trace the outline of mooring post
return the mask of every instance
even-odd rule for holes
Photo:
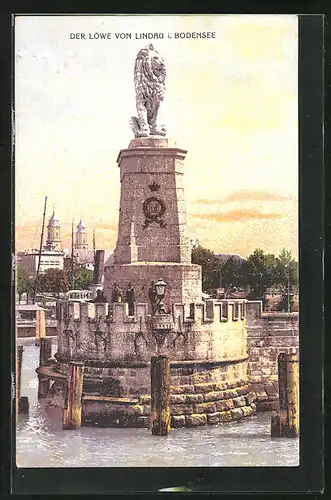
[[[271,437],[298,437],[299,433],[299,368],[298,357],[296,353],[280,353],[278,357],[278,371],[279,393],[279,412],[271,416]]]
[[[40,339],[40,348],[39,365],[41,366],[45,366],[52,355],[52,338],[42,337]]]
[[[25,413],[25,414],[29,413],[29,401],[27,397],[22,397],[21,394],[22,367],[23,357],[23,346],[17,346],[16,363],[16,374],[15,395],[15,399],[16,413]]]
[[[37,309],[36,312],[36,330],[35,345],[39,346],[40,342],[40,339],[46,337],[46,326],[45,313],[44,309]]]
[[[65,399],[63,414],[63,418],[62,429],[75,429],[81,426],[82,406],[83,379],[84,377],[84,364],[79,362],[71,362],[69,365],[68,381]]]
[[[21,396],[21,390],[22,370],[23,348],[23,346],[17,346],[16,355],[16,376],[15,393],[15,397],[16,411],[18,414],[19,408],[19,403]]]
[[[40,349],[39,364],[40,367],[47,365],[48,361],[51,357],[52,353],[52,338],[42,337],[39,340]],[[50,379],[45,377],[38,373],[38,398],[45,398],[48,393],[50,385]]]
[[[286,363],[287,371],[287,413],[288,415],[287,420],[288,424],[287,433],[288,437],[299,437],[299,368],[298,355],[295,353],[287,354],[287,365]]]
[[[170,359],[166,356],[161,355],[151,357],[151,421],[152,435],[167,436],[170,429],[169,389],[170,387]]]

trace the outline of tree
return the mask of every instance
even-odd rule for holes
[[[232,287],[240,288],[242,289],[247,287],[247,265],[246,261],[238,260],[232,257],[220,264],[221,268],[220,272],[222,280],[222,286],[229,289]]]
[[[297,293],[298,289],[299,279],[299,267],[298,262],[293,259],[291,251],[284,249],[282,249],[277,259],[277,276],[278,282],[280,286],[284,292],[288,292]]]
[[[265,254],[263,250],[258,248],[248,257],[247,261],[241,261],[234,258],[233,257],[224,262],[220,261],[217,255],[199,245],[195,245],[192,251],[192,263],[201,265],[203,277],[203,291],[214,290],[220,286],[226,288],[235,287],[243,289],[250,293],[252,299],[262,299],[269,288],[273,288],[279,292],[288,295],[294,294],[298,292],[299,273],[299,265],[293,258],[290,250],[282,249],[277,258],[272,254]]]
[[[291,251],[284,249],[282,249],[277,259],[277,275],[279,287],[283,294],[282,300],[279,306],[281,310],[286,310],[290,311],[293,309],[294,299],[294,295],[298,293],[299,277],[299,267],[298,263],[292,256]]]
[[[258,248],[254,250],[253,254],[249,255],[247,262],[248,268],[247,279],[249,287],[255,298],[259,298],[263,296],[266,288],[266,277],[267,259],[265,254],[263,250]]]
[[[41,275],[39,279],[39,287],[38,285],[39,290],[43,292],[48,292],[57,295],[62,292],[67,292],[69,287],[68,286],[68,276],[66,272],[62,270],[58,269],[47,269],[45,274]]]
[[[90,270],[85,268],[77,268],[74,272],[74,283],[75,289],[88,290],[91,285],[92,285],[93,281],[93,271]]]
[[[29,277],[28,273],[25,268],[19,266],[17,267],[16,276],[16,291],[18,295],[19,301],[21,300],[22,293],[27,293],[27,297],[32,290],[31,284],[32,285],[31,281]]]
[[[194,247],[192,251],[192,263],[200,265],[202,268],[202,282],[204,291],[212,289],[216,289],[219,285],[220,281],[220,277],[221,265],[219,258],[211,251],[199,245]]]

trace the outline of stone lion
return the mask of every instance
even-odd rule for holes
[[[135,63],[134,72],[134,78],[136,98],[136,106],[138,118],[134,117],[130,118],[130,125],[136,137],[146,137],[152,135],[159,135],[166,136],[166,131],[164,126],[157,128],[157,117],[160,104],[164,97],[165,87],[166,69],[164,61],[161,55],[155,50],[153,45],[151,44],[138,52]]]

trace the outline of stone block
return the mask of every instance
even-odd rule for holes
[[[270,400],[271,399],[276,399],[278,396],[278,391],[277,393],[273,385],[274,384],[269,383],[271,384],[265,384],[264,388]]]
[[[241,420],[239,419],[243,418],[243,413],[241,408],[235,408],[231,410],[232,419],[235,420]]]
[[[194,407],[194,409],[195,413],[215,413],[216,411],[216,406],[214,402],[204,402],[206,403],[196,404]]]
[[[237,392],[235,390],[231,389],[229,390],[225,390],[224,393],[224,399],[234,398],[237,397]]]
[[[181,404],[176,404],[174,405],[170,405],[170,410],[172,415],[177,415],[192,414],[193,412],[193,405]]]
[[[207,423],[207,416],[204,414],[193,414],[191,415],[187,415],[186,418],[186,422],[187,426],[192,427],[204,425],[208,424]]]
[[[223,381],[218,381],[220,382],[216,382],[212,385],[214,385],[213,389],[216,391],[221,391],[226,390],[228,386],[227,387],[227,382]]]
[[[192,375],[192,380],[195,384],[202,383],[207,383],[211,381],[212,375],[210,372],[205,372],[207,373],[197,373]]]
[[[186,401],[186,403],[201,403],[204,401],[204,397],[203,394],[187,394],[185,395]]]
[[[231,411],[223,411],[219,413],[219,421],[222,422],[228,422],[232,420],[232,415]]]
[[[241,407],[246,405],[246,400],[244,396],[240,396],[236,398],[233,398],[234,407],[237,408]]]
[[[150,404],[151,402],[151,396],[149,395],[141,395],[139,398],[139,403],[144,405],[145,404]]]
[[[257,400],[259,401],[263,401],[268,400],[268,396],[265,391],[263,385],[264,384],[252,384],[252,387],[256,395]]]
[[[181,375],[171,376],[171,385],[175,386],[190,385],[191,383],[190,376]]]
[[[207,423],[211,425],[218,424],[220,421],[220,413],[218,412],[215,413],[207,414]]]
[[[264,401],[258,401],[257,404],[258,411],[271,411],[278,410],[279,408],[279,401],[277,400],[266,400]]]
[[[221,412],[230,410],[234,408],[234,404],[232,399],[227,399],[229,400],[216,401],[215,403],[217,411],[219,411]]]
[[[240,409],[242,410],[244,417],[246,417],[252,415],[254,412],[253,408],[250,406],[245,406]]]
[[[205,393],[213,391],[214,387],[214,384],[212,383],[198,383],[200,384],[195,384],[195,391],[197,393]],[[186,391],[189,392],[194,392],[194,391]]]
[[[200,391],[195,391],[195,389],[194,385],[183,385],[179,386],[170,386],[170,394],[181,394],[198,392]]]
[[[184,394],[171,394],[169,397],[169,403],[172,404],[182,404],[187,402],[187,396]]]
[[[255,395],[254,391],[250,391],[245,397],[246,403],[246,405],[251,405],[251,403],[255,401],[256,397],[256,393]]]
[[[204,400],[205,402],[214,401],[220,400],[224,398],[224,392],[222,391],[211,391],[213,392],[204,393]]]
[[[238,396],[246,395],[249,391],[249,387],[248,385],[244,385],[241,387],[237,388],[236,393],[237,391]]]
[[[176,428],[185,427],[186,424],[185,417],[184,415],[180,415],[178,416],[171,416],[171,426],[172,428]]]
[[[131,405],[133,406],[129,407],[129,412],[127,413],[131,413],[132,411],[137,414],[142,415],[144,414],[144,406],[140,405]]]

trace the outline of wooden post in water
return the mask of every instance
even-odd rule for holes
[[[23,346],[18,346],[16,356],[16,374],[15,395],[15,399],[16,413],[29,413],[29,401],[27,397],[22,397],[21,394],[22,367],[23,357]]]
[[[37,309],[36,312],[36,339],[35,344],[38,346],[40,343],[40,339],[46,337],[46,326],[45,313],[44,309]]]
[[[299,437],[299,373],[298,358],[297,354],[293,353],[288,354],[284,353],[280,353],[278,357],[278,370],[279,392],[279,412],[272,415],[271,422],[271,437]]]
[[[16,352],[16,376],[15,393],[15,397],[16,413],[18,413],[19,409],[19,403],[21,396],[21,390],[22,370],[23,348],[23,346],[18,346]]]
[[[81,426],[82,404],[83,381],[84,375],[84,363],[72,362],[69,365],[68,383],[65,400],[63,415],[63,420],[62,429],[75,429]]]
[[[52,351],[52,339],[45,337],[41,337],[39,341],[40,347],[39,366],[46,366],[48,361],[51,357]],[[50,379],[42,376],[42,374],[38,374],[38,398],[45,398],[48,393],[50,385]]]
[[[169,388],[170,390],[170,361],[168,357],[160,355],[151,357],[151,421],[152,435],[167,436],[170,429]]]
[[[299,437],[299,369],[298,354],[292,353],[287,355],[287,363],[286,365],[287,371],[287,426],[286,431],[287,437]]]
[[[40,348],[39,365],[41,366],[45,366],[52,355],[52,338],[42,337],[40,339]]]

